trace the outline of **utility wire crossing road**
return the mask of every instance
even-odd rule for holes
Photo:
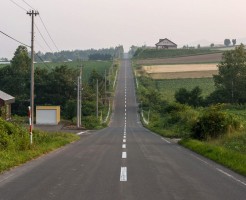
[[[4,174],[0,175],[0,200],[46,200],[50,199],[61,200],[178,200],[246,200],[246,178],[235,173],[222,166],[215,163],[176,144],[171,140],[157,135],[142,127],[139,119],[137,102],[136,101],[134,80],[131,67],[130,60],[125,59],[121,61],[121,66],[118,74],[116,92],[114,102],[114,110],[109,127],[95,132],[85,133],[78,133],[81,137],[80,141],[67,146],[12,170]]]

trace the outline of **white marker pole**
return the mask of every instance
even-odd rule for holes
[[[30,138],[30,142],[31,146],[33,142],[32,133],[32,124],[31,115],[32,117],[31,112],[31,108],[29,105],[28,110],[29,122],[29,126]]]

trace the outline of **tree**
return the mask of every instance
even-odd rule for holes
[[[26,47],[24,46],[19,46],[16,50],[14,54],[14,56],[11,61],[11,65],[9,65],[0,69],[0,89],[8,93],[16,98],[16,103],[12,105],[13,114],[26,114],[27,106],[29,105],[30,83],[30,65],[31,61],[28,55],[28,51]]]
[[[212,48],[215,46],[214,43],[211,43],[210,46]]]
[[[196,107],[201,106],[203,103],[203,99],[201,95],[202,93],[202,91],[198,86],[189,91],[184,88],[180,88],[175,94],[175,97],[176,101],[182,104],[185,104]]]
[[[197,49],[200,49],[201,47],[201,45],[199,43],[197,46]]]
[[[184,88],[180,88],[176,93],[175,91],[175,97],[176,101],[182,104],[187,104],[188,102],[188,101],[190,94],[188,90]]]
[[[236,39],[232,39],[233,46],[237,45],[236,44]]]
[[[218,75],[214,75],[214,80],[216,88],[216,90],[221,92],[225,94],[224,98],[224,102],[239,103],[246,103],[246,90],[245,92],[246,84],[246,54],[243,43],[240,46],[235,48],[235,50],[227,51],[223,53],[222,60],[218,66]]]
[[[225,38],[224,43],[225,46],[229,46],[231,43],[230,39],[226,39]]]

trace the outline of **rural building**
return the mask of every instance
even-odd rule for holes
[[[7,120],[11,119],[11,104],[15,102],[15,98],[8,94],[0,90],[0,117],[2,117],[2,118]]]
[[[51,125],[57,125],[60,121],[60,106],[36,106],[36,124]]]
[[[177,44],[176,44],[168,39],[166,38],[164,39],[159,39],[159,41],[156,45],[155,43],[156,46],[156,49],[177,49]]]

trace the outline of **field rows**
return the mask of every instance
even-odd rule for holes
[[[140,71],[139,72],[140,74],[144,74],[154,79],[165,79],[194,78],[198,78],[213,77],[213,75],[217,74],[217,65],[215,64],[183,64],[181,65],[162,65],[146,66],[142,66]]]
[[[154,59],[141,59],[135,60],[135,64],[140,65],[148,65],[167,64],[182,64],[207,63],[218,63],[221,61],[222,57],[222,53],[216,53],[212,54],[208,54],[200,55],[188,56],[172,58]]]

